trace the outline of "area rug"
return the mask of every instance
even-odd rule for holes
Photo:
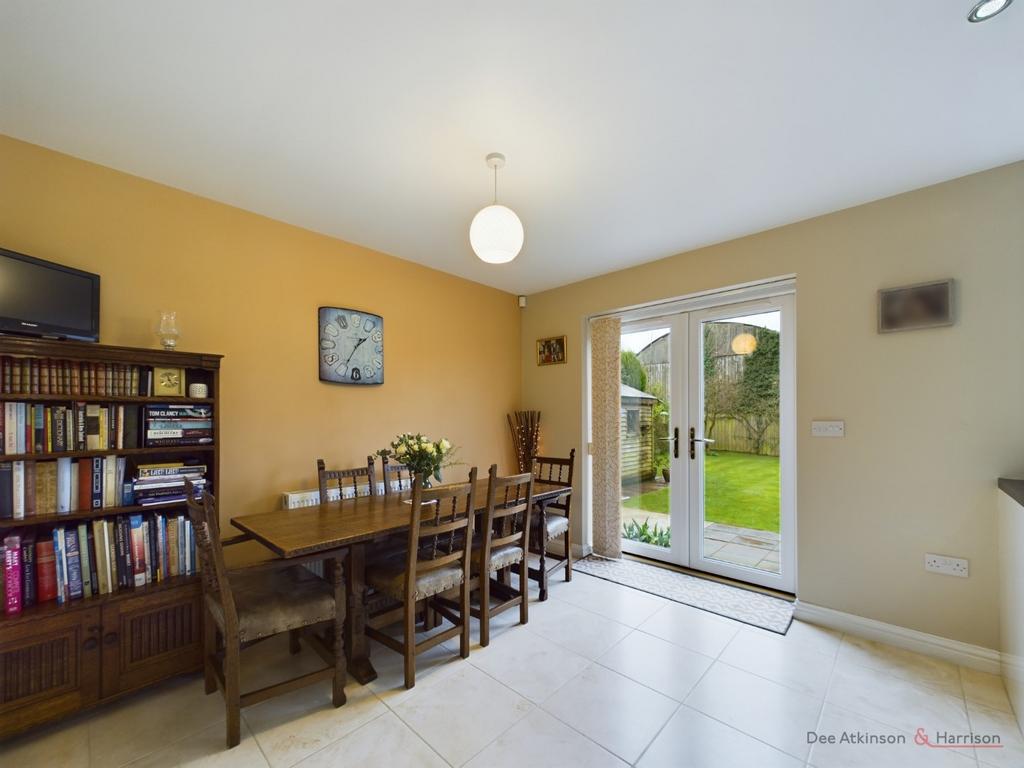
[[[574,569],[593,576],[659,596],[783,635],[787,632],[793,617],[794,604],[784,599],[655,566],[629,560],[612,560],[590,556],[573,564]]]

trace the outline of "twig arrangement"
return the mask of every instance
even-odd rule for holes
[[[532,461],[537,452],[539,441],[539,435],[540,411],[518,411],[513,414],[508,414],[507,417],[511,432],[518,465],[518,472],[523,473],[532,471]]]

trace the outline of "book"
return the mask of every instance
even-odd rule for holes
[[[89,539],[91,564],[94,568],[95,578],[94,583],[96,593],[102,595],[110,592],[109,581],[107,577],[106,561],[109,549],[106,545],[104,535],[104,525],[106,521],[102,519],[93,519],[90,524]]]
[[[37,588],[35,547],[36,543],[36,534],[34,530],[28,529],[21,535],[21,569],[22,591],[22,607],[27,608],[37,604]]]
[[[72,510],[71,503],[71,491],[72,475],[71,471],[72,459],[63,457],[57,459],[57,513],[61,515],[69,514]]]
[[[140,412],[141,408],[138,406],[127,406],[124,411],[123,434],[123,447],[127,449],[138,448],[141,444],[139,439],[140,425]]]
[[[79,470],[79,462],[69,458],[71,479],[70,488],[69,511],[77,511],[81,508],[79,495],[80,491]]]
[[[56,562],[52,535],[37,541],[35,545],[36,586],[37,592],[37,602],[42,603],[57,599]]]
[[[13,464],[10,462],[0,462],[0,519],[13,519]]]
[[[212,405],[183,404],[154,404],[146,407],[146,419],[168,419],[189,418],[208,419],[212,417],[213,411]]]
[[[14,461],[12,464],[12,517],[15,519],[24,519],[25,515],[25,461]]]
[[[91,508],[92,498],[92,459],[83,458],[77,460],[77,478],[78,484],[77,499],[78,503],[77,506],[78,510],[84,511]]]
[[[143,528],[141,515],[130,515],[130,546],[133,568],[133,585],[137,587],[146,586],[146,554]]]
[[[17,454],[17,437],[16,433],[17,425],[17,403],[11,402],[4,402],[4,453],[10,455]]]
[[[64,546],[67,575],[68,594],[71,600],[83,597],[82,563],[77,532],[75,528],[71,528],[64,531]]]
[[[89,597],[93,596],[92,568],[88,543],[88,525],[83,522],[78,524],[77,531],[78,548],[80,559],[81,569],[82,591],[84,597]]]
[[[37,513],[43,515],[57,515],[58,491],[57,462],[53,461],[37,462],[36,470],[37,474]]]
[[[154,554],[151,518],[147,517],[143,517],[142,521],[143,549],[145,553],[144,573],[145,583],[151,583],[153,579]]]
[[[92,484],[90,497],[91,499],[91,505],[93,509],[98,509],[103,507],[104,458],[100,457],[96,457],[92,459]]]
[[[101,450],[100,437],[100,414],[101,406],[98,404],[87,404],[86,409],[86,449],[91,451],[94,450]],[[107,447],[104,444],[103,448]]]
[[[213,443],[213,439],[210,435],[209,437],[185,437],[163,438],[155,438],[151,439],[147,438],[146,443],[146,447],[167,447],[197,445],[208,445]]]
[[[65,533],[63,527],[58,527],[53,530],[53,537],[55,562],[56,597],[58,604],[63,605],[69,600],[68,583],[68,578],[65,543]]]
[[[116,552],[116,567],[118,575],[118,588],[130,587],[134,585],[134,575],[131,556],[131,541],[127,518],[123,516],[117,516],[114,529]]]
[[[120,575],[118,571],[116,544],[116,520],[104,520],[104,538],[108,547],[107,558],[107,564],[109,587],[111,592],[116,591],[120,585]]]
[[[99,586],[97,560],[96,546],[96,542],[92,527],[86,523],[87,549],[90,571],[90,579],[93,594],[99,594]]]
[[[5,601],[5,613],[9,615],[20,613],[22,609],[22,596],[21,537],[16,529],[4,536],[4,579]]]
[[[24,493],[25,501],[25,518],[37,515],[36,498],[37,481],[36,476],[36,462],[32,461],[25,461]]]
[[[179,575],[178,564],[178,539],[177,535],[178,521],[178,517],[169,517],[167,520],[167,531],[166,535],[167,541],[168,563],[167,571],[169,576],[173,577]]]
[[[117,506],[117,497],[115,491],[118,486],[116,481],[117,469],[117,457],[114,455],[103,457],[102,500],[102,507],[107,508]]]

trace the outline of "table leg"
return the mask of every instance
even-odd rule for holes
[[[346,583],[348,587],[348,602],[345,626],[345,645],[348,650],[348,670],[352,677],[361,684],[366,684],[377,678],[377,673],[370,660],[369,648],[365,632],[366,613],[365,604],[365,544],[356,544],[351,546],[345,562],[346,572]]]

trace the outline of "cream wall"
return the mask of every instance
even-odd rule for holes
[[[453,440],[466,464],[514,466],[505,417],[520,400],[519,311],[514,296],[395,258],[18,141],[0,136],[0,246],[102,274],[101,342],[146,347],[158,346],[153,332],[160,308],[177,308],[182,328],[181,349],[225,354],[222,370],[222,516],[275,509],[281,490],[315,486],[315,459],[322,456],[335,466],[357,465],[399,431],[419,431]],[[318,382],[316,318],[318,305],[360,308],[383,315],[385,327],[385,384],[374,387],[345,386]],[[469,466],[449,469],[447,478],[461,476]]]
[[[787,274],[797,275],[798,439],[798,596],[804,601],[992,648],[997,647],[998,613],[995,511],[992,502],[995,478],[1024,474],[1024,342],[1024,163],[1020,163],[530,296],[522,325],[523,407],[541,410],[543,450],[560,454],[581,446],[582,318],[601,311]],[[876,289],[946,276],[958,280],[960,316],[953,328],[884,335],[875,333]],[[969,557],[970,579],[928,574],[922,569],[925,551]],[[568,364],[537,368],[533,355],[536,338],[567,334]],[[846,439],[812,439],[809,434],[811,418],[846,419]]]

